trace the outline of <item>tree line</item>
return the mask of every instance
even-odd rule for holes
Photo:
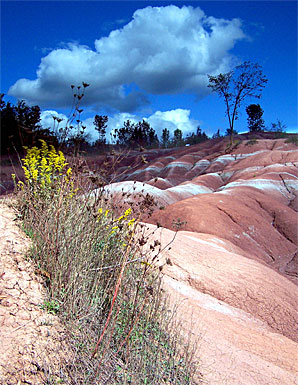
[[[73,148],[76,154],[80,149],[88,150],[93,148],[102,149],[106,146],[112,144],[125,147],[135,148],[172,147],[198,143],[208,139],[208,136],[198,127],[196,131],[184,137],[181,129],[177,128],[171,138],[169,129],[164,128],[160,139],[154,129],[147,121],[143,120],[135,123],[130,120],[124,121],[123,126],[114,130],[111,134],[110,143],[107,143],[106,134],[108,120],[108,116],[95,114],[93,125],[98,134],[98,139],[91,145],[88,140],[88,136],[85,131],[86,127],[82,124],[81,115],[83,109],[77,106],[71,114],[67,122],[63,125],[63,120],[57,116],[53,116],[53,128],[43,128],[41,125],[41,111],[38,105],[29,107],[23,100],[14,105],[10,102],[5,102],[3,98],[5,94],[0,94],[0,100],[1,122],[1,154],[17,152],[22,154],[24,147],[31,147],[38,144],[39,140],[42,139],[58,148]],[[74,94],[76,99],[78,94]]]
[[[41,111],[38,105],[29,107],[24,101],[19,101],[16,106],[9,102],[5,103],[2,93],[0,101],[1,117],[1,154],[16,151],[22,153],[24,146],[31,147],[38,144],[40,138],[57,148],[62,147],[88,149],[96,148],[101,149],[108,145],[106,137],[107,131],[108,116],[104,115],[95,115],[93,123],[94,127],[98,134],[98,138],[92,146],[88,141],[88,135],[85,134],[85,126],[81,124],[74,134],[67,136],[67,130],[63,125],[59,129],[62,119],[53,115],[54,124],[54,128],[43,128],[40,123],[41,119],[40,115]],[[178,128],[174,131],[172,137],[169,129],[164,128],[159,139],[153,127],[143,119],[137,123],[128,120],[124,121],[123,126],[114,130],[111,134],[111,138],[110,142],[119,146],[134,148],[146,148],[161,147],[166,148],[197,144],[210,139],[200,126],[197,127],[196,131],[189,134],[184,137],[182,130]],[[252,104],[246,107],[249,132],[258,132],[266,130],[263,118],[263,110],[259,104]],[[279,119],[276,123],[272,123],[271,131],[283,132],[286,127]],[[223,137],[218,130],[212,137],[213,139]],[[225,136],[231,136],[230,128],[225,131]],[[76,123],[80,124],[80,119],[76,119]],[[233,135],[238,134],[234,128]]]
[[[38,139],[42,139],[51,144],[57,147],[58,143],[57,137],[51,133],[49,129],[42,128],[40,121],[40,109],[38,105],[29,107],[24,101],[18,101],[17,105],[14,105],[8,101],[7,103],[3,100],[4,94],[0,94],[1,127],[1,154],[9,153],[17,151],[22,154],[24,146],[31,147],[37,143]]]

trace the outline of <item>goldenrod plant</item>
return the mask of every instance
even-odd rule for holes
[[[28,187],[33,191],[41,193],[49,191],[57,181],[60,186],[64,183],[62,182],[70,183],[72,171],[70,167],[67,167],[68,163],[66,161],[64,154],[60,151],[57,152],[55,148],[50,144],[49,148],[47,144],[44,140],[40,140],[41,144],[41,148],[36,147],[36,146],[30,149],[25,146],[26,154],[25,159],[22,159],[23,163],[22,169],[23,168],[25,177],[25,181]]]
[[[174,324],[174,317],[167,307],[161,291],[159,270],[155,268],[143,246],[149,241],[143,233],[140,212],[149,211],[154,201],[147,196],[137,202],[123,198],[126,205],[117,204],[106,193],[98,194],[96,199],[91,199],[91,192],[81,188],[89,185],[81,182],[82,175],[91,175],[87,170],[77,171],[77,157],[75,165],[60,152],[42,140],[39,147],[27,148],[22,164],[25,178],[21,185],[16,183],[18,209],[23,221],[23,227],[32,240],[32,248],[28,256],[33,259],[38,271],[42,271],[48,291],[48,298],[41,307],[58,315],[70,334],[65,347],[70,350],[69,361],[61,362],[61,367],[57,376],[66,384],[177,384],[181,385],[192,384],[195,370],[189,348],[185,345]],[[160,247],[160,243],[156,242],[147,249],[157,257]],[[47,383],[55,384],[55,375],[44,370]]]

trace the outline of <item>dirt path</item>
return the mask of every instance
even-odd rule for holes
[[[57,366],[63,361],[63,345],[66,335],[56,316],[52,315],[41,309],[41,305],[46,299],[46,292],[42,277],[36,274],[34,265],[25,259],[24,254],[30,246],[30,241],[16,225],[14,211],[5,204],[1,200],[0,205],[0,385],[11,385],[57,383],[60,368]],[[49,382],[55,378],[55,382]]]

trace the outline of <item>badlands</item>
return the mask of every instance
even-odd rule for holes
[[[158,202],[159,207],[147,222],[148,232],[154,231],[163,247],[172,242],[161,254],[158,262],[163,273],[164,286],[171,301],[178,304],[178,312],[186,333],[198,342],[198,359],[205,383],[213,385],[298,385],[298,254],[297,250],[298,170],[298,148],[292,143],[286,143],[284,139],[264,139],[252,140],[246,135],[231,152],[227,153],[227,139],[209,141],[188,147],[145,151],[142,156],[145,164],[140,167],[127,168],[129,161],[120,168],[121,178],[105,188],[120,199],[124,191],[131,194],[130,199],[136,199],[139,193],[152,195]],[[178,224],[179,230],[175,236]]]
[[[196,361],[204,383],[208,385],[298,385],[298,254],[297,250],[298,172],[298,151],[294,144],[260,134],[256,141],[248,135],[240,135],[241,142],[231,150],[227,151],[228,138],[212,140],[196,145],[171,149],[155,149],[132,153],[123,159],[118,168],[116,182],[104,187],[120,200],[125,190],[136,203],[140,194],[151,194],[159,204],[146,223],[147,231],[161,242],[162,250],[157,261],[163,275],[163,287],[171,303],[177,307],[177,314],[183,326],[185,337],[197,344]],[[56,325],[57,320],[45,321],[38,305],[42,300],[42,283],[35,277],[34,270],[22,257],[26,241],[14,222],[14,213],[3,205],[0,219],[2,250],[0,264],[1,324],[3,366],[12,373],[9,384],[21,383],[13,373],[24,372],[29,383],[38,383],[38,368],[23,366],[24,352],[31,357],[29,361],[34,363],[38,354],[57,355],[64,337],[64,331]],[[144,162],[133,167],[135,160],[141,157]],[[49,335],[53,336],[54,345],[47,343]],[[18,283],[17,287],[11,282],[12,276]]]

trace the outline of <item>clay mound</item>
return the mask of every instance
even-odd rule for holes
[[[228,240],[237,246],[241,248],[243,255],[267,264],[282,273],[287,274],[287,266],[292,260],[297,248],[297,215],[293,210],[277,200],[272,198],[265,193],[254,188],[246,187],[237,187],[228,194],[219,193],[198,195],[178,202],[167,207],[163,211],[155,212],[150,220],[151,223],[158,223],[164,227],[175,230],[175,221],[186,222],[183,226],[183,230],[201,233],[212,234]],[[291,274],[290,279],[298,279],[298,267],[294,267],[292,262]]]
[[[230,154],[225,154],[227,143],[227,138],[218,142],[212,141],[189,147],[167,150],[169,152],[162,154],[163,149],[154,154],[159,156],[146,164],[132,171],[127,171],[121,180],[135,180],[143,182],[151,181],[157,178],[161,178],[170,185],[174,186],[190,180],[204,174],[217,173],[230,173],[230,177],[237,171],[247,170],[253,175],[262,168],[269,166],[278,165],[273,172],[278,172],[279,168],[290,167],[291,171],[295,170],[297,176],[297,151],[294,144],[286,143],[282,139],[278,140],[259,140],[255,145],[247,145],[248,141],[244,141]],[[144,157],[148,160],[153,157],[151,152],[144,153]]]
[[[162,190],[164,190],[168,188],[173,187],[171,183],[169,181],[159,177],[155,177],[157,178],[151,179],[146,183],[152,185],[154,185],[153,186]]]
[[[164,189],[158,188],[155,184],[160,184],[164,187],[170,183],[158,178],[157,183],[153,181],[147,183],[134,181],[129,181],[113,183],[105,186],[104,191],[115,201],[129,201],[134,202],[139,201],[141,196],[148,194],[153,197],[156,202],[158,207],[165,207],[188,197],[191,197],[198,194],[210,193],[214,191],[202,184],[194,183],[185,183]],[[101,192],[101,189],[97,189],[93,191],[92,195],[96,195]]]
[[[181,231],[176,236],[170,250],[164,249],[158,262],[162,269],[164,286],[172,303],[178,302],[178,313],[186,332],[191,330],[192,340],[198,337],[200,368],[206,381],[213,385],[227,384],[232,385],[253,385],[257,384],[284,385],[296,383],[298,370],[297,355],[298,288],[288,280],[259,262],[244,257],[240,249],[224,239],[210,235]],[[174,233],[166,229],[156,229],[154,236],[160,240],[162,247],[173,241]],[[154,229],[149,225],[150,232]]]
[[[256,151],[266,150],[270,151],[274,150],[289,151],[293,150],[296,151],[297,147],[292,143],[286,143],[284,139],[280,139],[260,138],[261,139],[257,139],[255,143],[251,144],[251,140],[247,139],[242,141],[233,152],[236,153],[249,153],[253,151],[251,150]],[[237,137],[241,140],[245,135],[240,135]]]

